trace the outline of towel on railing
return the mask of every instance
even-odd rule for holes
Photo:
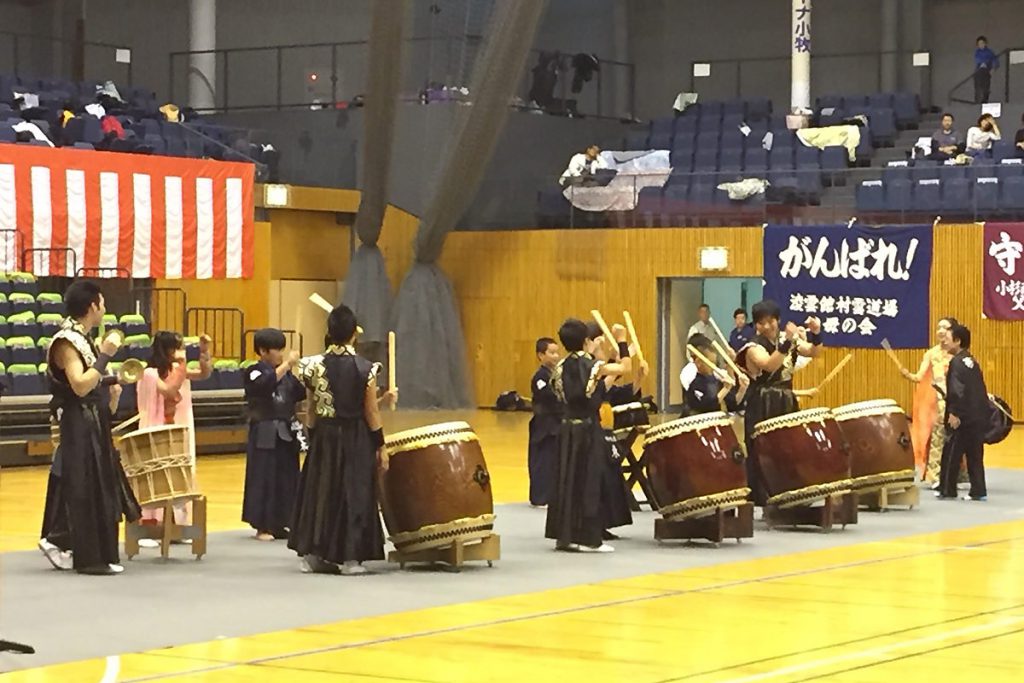
[[[850,162],[856,161],[856,149],[860,142],[860,127],[852,125],[840,125],[815,128],[800,129],[796,131],[798,139],[806,146],[811,146],[823,149],[829,146],[843,146],[847,149]]]
[[[749,178],[738,181],[721,183],[716,188],[727,192],[730,200],[734,200],[741,201],[757,194],[763,194],[770,183],[766,180],[757,178]]]

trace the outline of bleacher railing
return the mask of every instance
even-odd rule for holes
[[[923,106],[930,107],[933,103],[933,71],[931,67],[913,67],[914,51],[873,51],[841,53],[811,53],[812,82],[815,86],[815,95],[842,93],[867,93],[884,91],[886,69],[892,69],[900,84],[899,90],[917,93]],[[690,91],[699,93],[701,100],[718,100],[766,97],[771,98],[778,112],[789,110],[792,55],[788,53],[779,56],[718,59],[695,59],[690,64]],[[710,64],[710,74],[706,76],[694,76],[696,64]],[[908,78],[909,73],[917,74]]]
[[[344,108],[366,92],[367,41],[332,42],[192,51],[177,51],[170,54],[170,101],[179,101],[187,91],[191,55],[214,54],[217,89],[215,107],[211,111],[227,112],[259,109]],[[480,35],[413,37],[407,39],[402,91],[404,100],[424,102],[459,100],[473,98],[455,91],[441,92],[433,87],[468,87],[471,71],[482,42]],[[598,58],[600,67],[577,94],[570,91],[574,74],[571,53],[562,53],[562,66],[553,95],[561,108],[564,102],[572,100],[571,108],[581,115],[615,118],[632,118],[635,110],[635,64]],[[543,50],[534,49],[516,93],[524,103],[528,101],[532,81],[531,72]]]
[[[244,321],[244,312],[238,308],[218,307],[191,307],[186,310],[186,334],[192,336],[209,335],[213,340],[212,351],[214,358],[243,360],[245,356]]]
[[[297,350],[300,355],[304,355],[304,345],[302,333],[298,331],[289,329],[284,329],[280,331],[285,335],[286,341],[286,349],[291,350]],[[244,331],[243,353],[243,357],[250,358],[255,358],[255,353],[253,344],[254,336],[258,330],[254,329],[248,329]]]
[[[21,255],[20,270],[24,272],[35,273],[66,273],[69,277],[74,275],[77,271],[77,254],[72,248],[30,248],[23,250]]]
[[[998,68],[991,74],[989,102],[1011,102],[1011,94],[1024,90],[1024,84],[1021,77],[1024,72],[1021,68],[1021,64],[1015,62],[1015,57],[1012,53],[1024,54],[1024,47],[1006,48],[997,54]],[[975,99],[974,84],[975,71],[973,71],[950,89],[947,96],[948,101],[968,104],[977,104]]]
[[[94,41],[0,30],[0,74],[10,74],[16,76],[41,77],[79,81],[98,81],[113,80],[117,83],[132,85],[131,46]],[[119,51],[122,57],[127,56],[128,62],[118,59]]]
[[[20,233],[15,229],[2,229],[0,232],[0,273],[7,273],[19,270],[21,253],[19,248],[21,240]]]
[[[187,333],[187,295],[185,291],[179,288],[155,287],[140,287],[134,289],[135,306],[151,325],[151,335],[161,330],[172,330]]]

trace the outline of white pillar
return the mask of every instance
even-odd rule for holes
[[[793,110],[799,109],[810,109],[811,62],[811,12],[812,0],[792,0],[791,63],[791,106]]]
[[[899,45],[899,7],[898,0],[882,0],[881,11],[880,49],[882,53],[880,57],[881,63],[880,76],[881,74],[880,90],[884,92],[896,91],[899,87],[898,65],[900,60],[896,53]]]
[[[197,109],[212,109],[216,104],[216,69],[217,61],[215,52],[206,54],[190,55],[188,104]],[[190,0],[190,40],[189,47],[190,51],[211,50],[216,49],[216,0]]]

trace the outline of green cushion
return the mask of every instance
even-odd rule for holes
[[[7,339],[7,346],[10,348],[35,348],[35,342],[31,337],[23,336],[13,337]]]
[[[48,292],[44,293],[40,293],[36,298],[36,301],[40,302],[59,303],[63,303],[63,299],[61,295],[57,293]]]
[[[183,344],[186,346],[198,346],[200,341],[200,337],[196,336],[183,337]]]
[[[24,293],[12,293],[9,298],[9,301],[12,303],[19,302],[24,303],[26,302],[31,303],[35,303],[36,299],[32,295]]]
[[[240,368],[238,360],[228,359],[221,359],[215,361],[213,365],[214,369],[219,370],[235,370]]]
[[[5,365],[1,362],[0,363],[0,374],[2,374],[6,373],[6,369]]]
[[[60,314],[50,313],[44,313],[36,316],[36,322],[41,323],[57,323],[57,324],[61,323],[63,319]]]
[[[118,322],[117,316],[112,314],[105,314],[103,318],[103,324],[106,325],[117,324]]]
[[[38,365],[38,370],[40,374],[45,374],[47,371],[47,363],[42,363]]]
[[[31,364],[12,364],[8,370],[9,374],[13,375],[35,375],[39,374],[38,366]]]
[[[193,370],[197,371],[201,369],[199,361],[189,361],[186,366],[188,370]]]
[[[9,273],[9,281],[16,283],[32,283],[36,282],[36,277],[29,273],[19,272]]]
[[[44,350],[48,348],[52,341],[52,338],[48,337],[41,337],[36,341],[36,346]]]
[[[7,347],[7,343],[6,339],[2,338],[0,338],[0,348],[5,348]]]
[[[36,320],[36,316],[34,312],[30,311],[25,311],[20,313],[14,314],[8,317],[8,323],[34,323]]]
[[[244,370],[256,364],[259,361],[249,359],[242,362],[239,367]]]
[[[147,323],[145,319],[142,315],[134,314],[126,314],[121,316],[120,321],[122,323],[143,324]]]
[[[132,335],[125,338],[124,345],[129,346],[137,346],[148,347],[152,345],[152,341],[149,335],[142,334],[140,335]]]
[[[0,302],[4,302],[8,301],[6,294],[0,292]]]
[[[7,320],[5,316],[1,315],[0,316],[0,324],[4,324],[7,323]]]

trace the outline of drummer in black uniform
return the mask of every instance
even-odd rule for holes
[[[965,500],[983,501],[987,499],[987,493],[983,460],[984,450],[984,439],[991,411],[988,392],[980,365],[969,352],[971,341],[971,331],[965,326],[957,324],[952,327],[942,344],[945,352],[953,354],[946,377],[946,406],[945,421],[947,434],[942,455],[940,490],[936,495],[941,498],[956,498],[959,464],[966,456],[970,488]]]
[[[767,498],[753,439],[754,428],[759,422],[798,411],[799,407],[792,383],[792,373],[787,373],[784,365],[788,355],[816,358],[820,354],[822,341],[820,320],[813,316],[806,320],[806,328],[799,327],[791,322],[787,323],[785,332],[780,334],[780,308],[774,301],[764,300],[754,305],[752,313],[757,336],[737,353],[737,364],[751,376],[752,380],[748,393],[745,417],[745,437],[748,455],[746,462],[749,486],[753,503],[763,506]]]
[[[728,412],[737,412],[743,409],[750,381],[746,375],[742,374],[736,378],[729,370],[711,366],[694,356],[692,360],[696,365],[698,373],[686,390],[683,412],[683,417],[719,411]],[[695,334],[688,341],[688,345],[693,347],[709,361],[718,362],[717,353],[709,339],[701,334]]]
[[[529,476],[529,503],[536,507],[547,506],[557,478],[558,466],[557,434],[561,423],[562,407],[551,387],[551,374],[560,359],[559,347],[553,338],[544,337],[537,340],[535,347],[540,366],[531,380],[532,405],[533,415],[529,424],[528,468]]]

